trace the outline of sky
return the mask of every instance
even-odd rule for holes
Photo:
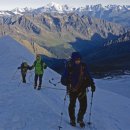
[[[26,7],[30,7],[34,8],[41,7],[47,4],[53,2],[51,1],[61,4],[69,4],[67,5],[72,6],[76,7],[88,5],[101,4],[106,5],[111,4],[126,5],[130,5],[130,0],[106,0],[108,1],[104,0],[0,0],[0,10],[9,10],[13,9],[17,7],[21,8]]]

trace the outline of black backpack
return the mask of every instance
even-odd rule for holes
[[[73,71],[73,64],[72,60],[70,60],[66,62],[65,67],[64,73],[62,74],[61,79],[61,83],[66,86],[69,86],[67,85],[71,84],[71,80],[72,76],[71,78]],[[90,86],[90,85],[92,81],[91,77],[87,71],[86,72],[87,67],[86,69],[86,64],[85,63],[81,63],[82,70],[80,71],[82,71],[84,75],[82,77],[82,81],[81,81],[83,86],[86,87]]]

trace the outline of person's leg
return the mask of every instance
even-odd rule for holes
[[[43,75],[39,75],[39,84],[38,88],[40,89],[42,84],[42,79]]]
[[[26,74],[24,73],[22,73],[22,79],[23,83],[26,83]]]
[[[37,84],[38,76],[39,75],[35,74],[35,79],[34,77],[35,82],[34,87],[36,90]]]
[[[85,93],[84,95],[83,95],[79,97],[78,98],[80,106],[78,114],[77,122],[81,122],[80,121],[82,122],[84,117],[85,112],[86,114],[87,104],[87,97]]]
[[[76,100],[77,96],[73,93],[70,93],[69,98],[70,96],[70,101],[68,109],[69,113],[70,121],[70,123],[73,123],[71,124],[75,126],[76,125],[75,120],[75,108]]]

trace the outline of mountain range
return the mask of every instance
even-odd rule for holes
[[[18,8],[11,11],[6,11],[1,13],[0,20],[0,36],[9,35],[14,38],[25,46],[34,53],[41,53],[48,64],[52,68],[59,72],[63,69],[63,65],[64,59],[69,58],[69,57],[73,51],[78,51],[82,53],[83,58],[93,70],[99,72],[108,70],[107,71],[118,68],[119,69],[128,69],[130,65],[129,59],[130,55],[130,34],[129,29],[127,24],[124,26],[116,21],[116,23],[98,17],[93,15],[93,13],[89,14],[82,13],[87,10],[87,12],[91,12],[95,11],[96,16],[101,10],[105,12],[112,10],[114,11],[121,12],[125,11],[129,13],[129,6],[123,6],[111,5],[104,7],[100,5],[88,6],[84,8],[71,8],[66,5],[62,6],[58,4],[52,3],[46,6],[36,9],[28,9],[30,8],[18,9]],[[117,18],[122,17],[118,13]]]
[[[74,8],[76,7],[70,7],[67,5],[61,5],[57,3],[51,2],[53,3],[48,4],[45,6],[40,7],[35,9],[29,8],[16,8],[12,10],[8,11],[0,11],[0,16],[8,16],[17,15],[15,14],[23,15],[29,13],[35,14],[50,13],[75,13],[79,15],[84,16],[82,15],[94,17],[107,20],[111,22],[122,24],[124,26],[130,26],[130,17],[129,19],[130,13],[130,5],[108,5],[104,6],[100,4],[96,5],[87,5],[84,7],[80,7]]]
[[[9,17],[1,17],[0,20],[0,24],[1,22],[0,28],[1,30],[0,35],[10,35],[14,37],[17,39],[25,40],[32,43],[32,40],[35,44],[36,43],[50,51],[55,55],[60,57],[58,58],[65,58],[66,53],[62,51],[62,49],[67,50],[65,49],[70,50],[68,49],[74,50],[71,48],[78,49],[79,51],[84,50],[89,43],[94,43],[89,45],[91,46],[91,45],[95,46],[94,42],[100,42],[96,45],[101,46],[103,45],[101,44],[105,42],[103,41],[111,40],[119,37],[119,35],[122,35],[127,32],[127,29],[123,27],[120,25],[105,21],[100,19],[88,17],[89,16],[80,16],[74,13],[64,14],[54,13],[56,14],[44,13],[42,14],[37,14],[33,15],[29,14],[23,15],[17,15]],[[83,40],[84,41],[88,44],[82,45]],[[79,43],[77,44],[72,44],[74,43]],[[58,48],[62,48],[61,50]],[[79,39],[80,41],[77,40]]]

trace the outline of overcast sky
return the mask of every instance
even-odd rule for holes
[[[130,5],[130,0],[106,0],[108,1],[104,0],[0,0],[0,10],[8,10],[18,7],[22,8],[25,7],[31,7],[33,8],[42,7],[42,6],[52,2],[52,1],[60,4],[68,4],[68,5],[76,7],[88,5],[101,4],[106,5],[111,4],[126,5]]]

